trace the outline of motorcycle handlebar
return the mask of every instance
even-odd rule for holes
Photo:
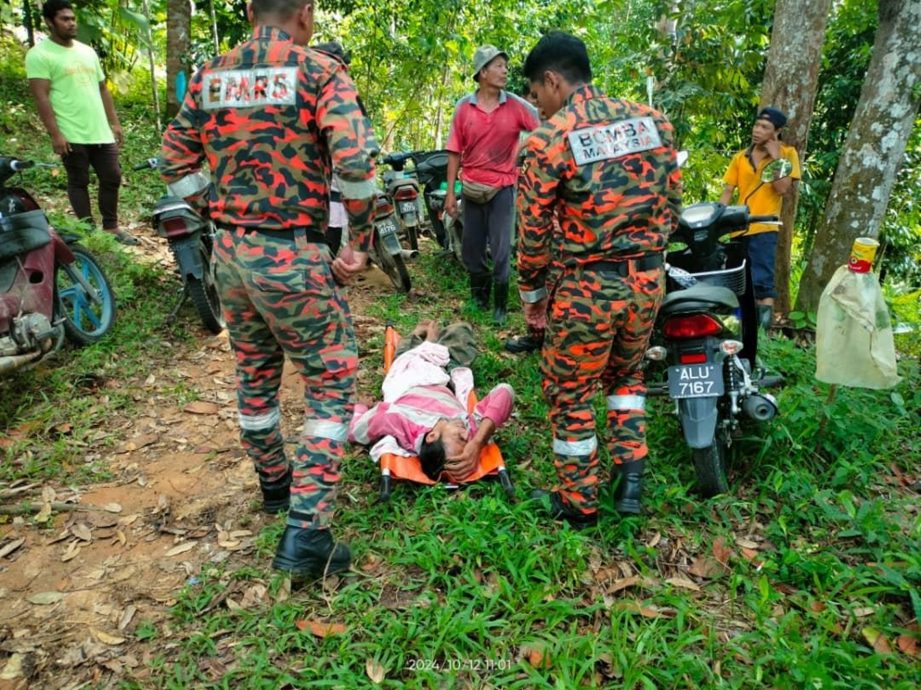
[[[37,164],[33,161],[31,161],[16,159],[12,159],[9,164],[11,171],[18,172],[34,167]]]

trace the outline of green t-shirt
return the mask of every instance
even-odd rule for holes
[[[115,139],[108,123],[99,87],[104,75],[97,55],[91,47],[76,41],[69,47],[62,46],[47,38],[29,50],[25,60],[27,78],[50,80],[50,100],[60,131],[68,142],[78,144],[96,144],[113,143]]]

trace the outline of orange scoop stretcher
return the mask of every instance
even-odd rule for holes
[[[426,485],[434,485],[438,482],[429,479],[422,470],[421,463],[418,457],[408,457],[386,453],[380,459],[381,476],[379,500],[383,502],[390,500],[393,487],[393,480],[409,481]],[[486,477],[497,477],[510,501],[514,499],[514,487],[498,447],[495,443],[489,442],[481,452],[478,465],[470,475],[457,483],[468,484]],[[384,369],[385,375],[394,360],[400,337],[392,325],[387,325],[385,332],[384,359]],[[467,405],[468,412],[472,412],[478,401],[475,393],[471,392],[468,398]]]

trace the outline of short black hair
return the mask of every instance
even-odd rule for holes
[[[49,0],[42,5],[42,16],[49,21],[53,21],[57,14],[59,12],[65,9],[69,9],[73,10],[73,6],[69,0]]]
[[[314,0],[252,0],[253,13],[255,18],[262,18],[270,16],[286,21],[308,4],[313,4]]]
[[[340,43],[336,41],[331,41],[317,44],[311,47],[315,50],[330,56],[347,66],[351,65],[351,51],[346,51]]]
[[[446,460],[446,452],[441,437],[430,444],[423,436],[419,457],[423,473],[432,481],[438,481],[443,471]]]
[[[592,79],[592,71],[585,43],[575,36],[559,31],[551,31],[543,36],[527,56],[523,68],[524,76],[531,82],[538,81],[543,82],[543,73],[548,70],[557,72],[571,84],[590,83]]]

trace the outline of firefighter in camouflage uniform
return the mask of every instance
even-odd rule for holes
[[[545,35],[529,54],[523,70],[548,120],[528,138],[519,186],[519,290],[529,328],[547,330],[541,359],[544,390],[550,409],[554,458],[560,486],[552,492],[537,490],[532,495],[552,517],[582,526],[598,520],[599,463],[593,401],[599,383],[606,395],[609,450],[613,461],[614,508],[621,514],[638,514],[647,448],[645,436],[645,386],[640,366],[664,291],[664,250],[680,210],[680,173],[677,166],[672,127],[661,113],[636,103],[607,97],[591,83],[592,73],[584,42],[567,34],[555,32]]]
[[[348,305],[339,287],[365,267],[371,231],[374,172],[371,154],[375,144],[369,123],[359,109],[355,87],[340,61],[306,48],[313,30],[313,0],[253,0],[248,10],[255,30],[252,39],[210,62],[192,78],[183,106],[164,136],[162,173],[173,194],[187,198],[207,194],[210,212],[219,229],[214,246],[214,267],[237,367],[239,420],[242,444],[256,465],[266,513],[287,512],[287,523],[272,566],[305,577],[348,569],[351,560],[347,545],[334,542],[329,529],[349,421],[353,413],[357,350]],[[295,457],[289,463],[281,430],[278,393],[286,354],[304,379],[305,421]],[[349,219],[352,241],[334,261],[324,239],[328,223],[331,174],[335,176]],[[207,160],[213,185],[199,168]]]

